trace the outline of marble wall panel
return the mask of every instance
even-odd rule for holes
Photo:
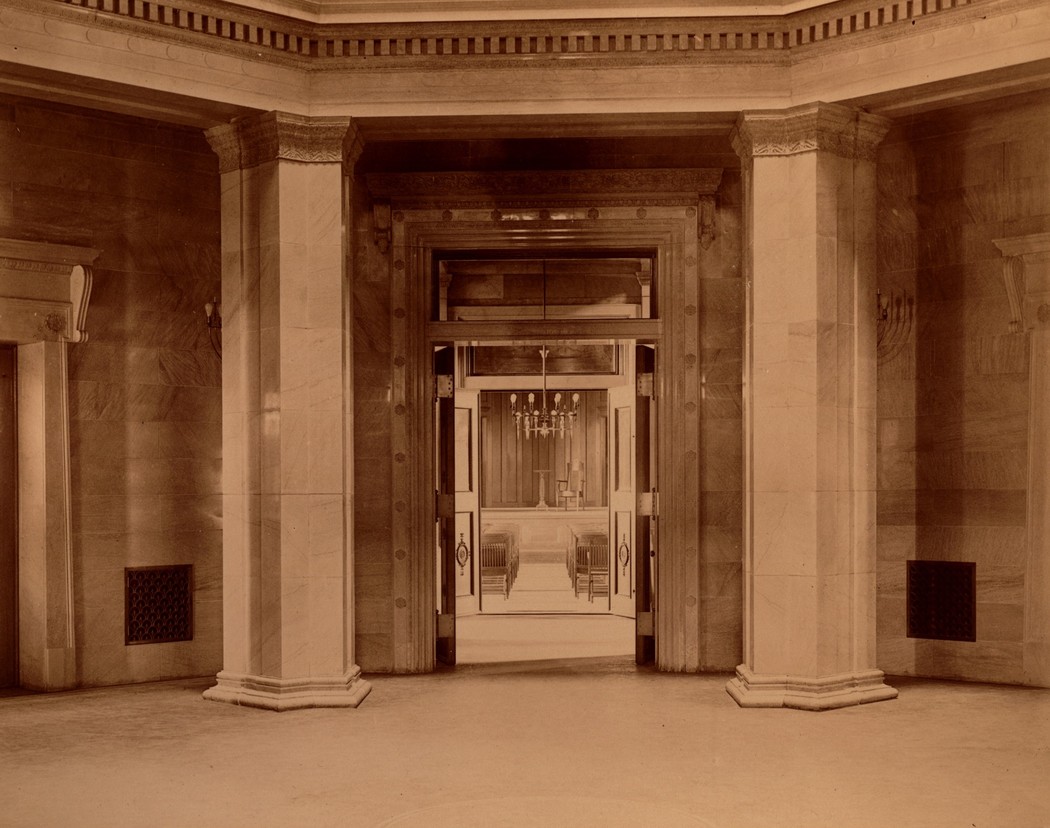
[[[1022,449],[1009,449],[1001,451],[946,452],[921,452],[916,455],[916,472],[914,481],[920,488],[935,489],[960,488],[964,489],[1021,490],[1027,486],[1027,452]]]
[[[714,526],[701,524],[701,538],[702,556],[710,565],[723,564],[739,564],[742,560],[742,531],[741,527]]]
[[[718,212],[717,261],[701,269],[700,357],[700,411],[701,443],[699,529],[700,534],[699,667],[704,670],[732,670],[743,658],[742,486],[742,387],[740,381],[742,364],[743,286],[741,282],[739,178],[735,172],[725,184],[726,191]],[[709,271],[723,274],[717,278],[704,278]]]
[[[709,418],[716,419],[740,420],[742,416],[742,383],[709,383],[703,380],[702,393],[699,408],[701,419]]]
[[[1026,337],[1018,334],[1003,334],[975,338],[966,341],[966,369],[969,374],[991,375],[1014,374],[1026,375],[1028,368],[1028,350]]]
[[[909,674],[1008,682],[1021,680],[1026,559],[1028,423],[1030,399],[1027,337],[1009,330],[1011,316],[993,238],[1050,228],[1050,147],[1044,134],[1050,107],[1043,98],[1023,96],[909,121],[887,135],[879,154],[878,277],[881,290],[909,296],[915,301],[910,346],[879,365],[878,420],[879,461],[878,534],[879,667]],[[974,643],[916,641],[903,638],[903,561],[914,559],[974,561],[977,565],[978,641]]]
[[[200,132],[99,113],[8,99],[3,112],[18,129],[0,131],[5,156],[18,161],[0,168],[0,193],[11,194],[2,221],[4,234],[62,243],[83,243],[100,249],[87,325],[89,341],[69,347],[71,468],[78,680],[83,686],[215,673],[221,665],[221,543],[220,514],[221,431],[220,362],[210,347],[203,321],[203,303],[219,293],[218,164]],[[195,637],[191,643],[126,648],[123,643],[123,567],[192,562],[197,576]]]

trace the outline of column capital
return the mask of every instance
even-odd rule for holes
[[[354,166],[360,157],[365,147],[365,142],[361,134],[360,129],[357,123],[351,120],[348,125],[343,142],[343,151],[344,163],[348,174],[352,178],[354,174]]]
[[[221,173],[253,167],[269,161],[282,160],[310,163],[341,163],[344,159],[344,145],[351,131],[358,142],[357,129],[349,117],[310,117],[275,111],[242,119],[208,130],[206,136],[213,150],[219,156]]]
[[[745,112],[740,115],[731,136],[732,145],[739,156],[745,161],[762,156],[787,156],[816,151],[827,152],[847,159],[874,160],[877,147],[888,130],[890,122],[884,118],[842,105],[817,102],[787,109]]]

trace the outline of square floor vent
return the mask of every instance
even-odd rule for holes
[[[192,618],[193,572],[192,564],[168,566],[125,568],[125,604],[126,644],[156,643],[193,640]]]
[[[907,564],[907,636],[913,638],[964,641],[976,641],[976,592],[975,563],[909,560]]]

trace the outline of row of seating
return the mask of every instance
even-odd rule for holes
[[[481,593],[498,593],[507,598],[516,579],[519,567],[518,539],[516,531],[512,529],[487,531],[482,534],[481,550]]]
[[[576,598],[584,591],[592,603],[595,596],[609,596],[609,546],[607,534],[595,532],[583,532],[578,534],[570,529],[570,542],[567,549],[566,564]]]

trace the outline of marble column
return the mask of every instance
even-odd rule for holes
[[[875,151],[888,126],[882,119],[841,106],[817,103],[781,111],[743,113],[732,138],[744,168],[746,245],[746,298],[744,374],[745,506],[744,543],[744,661],[726,688],[740,706],[827,709],[896,697],[875,665],[875,502],[876,496],[875,363]]]
[[[1023,663],[1024,684],[1050,688],[1050,233],[1036,233],[994,240],[1005,257],[1003,278],[1011,308],[1011,330],[1026,332],[1029,349],[1029,388],[1027,542],[1027,560],[1025,576]]]
[[[220,159],[222,227],[223,496],[223,669],[205,698],[271,709],[357,706],[370,689],[354,662],[352,528],[349,419],[347,239],[349,179],[361,147],[355,127],[348,118],[309,118],[273,112],[212,129],[206,135]]]

